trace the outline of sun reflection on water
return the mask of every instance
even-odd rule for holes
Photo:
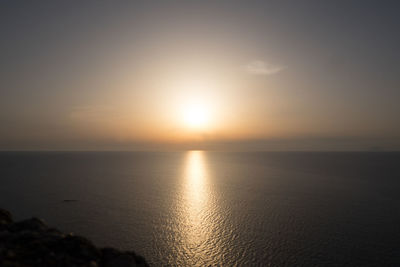
[[[206,183],[207,175],[202,151],[190,151],[187,156],[186,163],[185,177],[186,187],[186,194],[191,203],[192,211],[199,211],[205,203],[206,199]]]
[[[185,165],[182,188],[184,210],[182,212],[183,219],[181,220],[185,222],[183,228],[181,228],[187,255],[194,262],[190,263],[194,265],[204,264],[208,261],[210,250],[209,244],[212,237],[212,233],[215,227],[212,218],[215,211],[215,206],[212,201],[212,192],[209,179],[209,175],[207,171],[204,152],[200,151],[188,151],[185,160]]]

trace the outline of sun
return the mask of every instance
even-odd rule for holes
[[[183,118],[184,122],[187,127],[199,129],[201,128],[205,128],[209,120],[209,116],[207,108],[205,106],[197,104],[193,104],[189,105],[183,109]]]
[[[195,79],[189,80],[186,79],[181,81],[176,87],[176,102],[175,109],[177,113],[182,130],[188,130],[192,134],[209,132],[214,130],[216,110],[216,87],[211,81]]]

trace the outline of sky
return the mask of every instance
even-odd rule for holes
[[[400,150],[400,52],[399,16],[400,4],[395,1],[185,1],[22,1],[0,0],[0,150],[170,150],[193,149],[232,150]]]

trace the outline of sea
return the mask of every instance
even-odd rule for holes
[[[101,248],[110,246],[125,250],[133,250],[144,257],[151,266],[400,266],[400,152],[231,152],[183,151],[179,152],[0,152],[0,207],[11,211],[16,221],[36,216],[63,231],[85,236]]]

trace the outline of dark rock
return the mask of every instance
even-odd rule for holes
[[[0,224],[7,224],[12,223],[13,220],[12,219],[11,213],[9,211],[2,209],[0,209]]]
[[[9,230],[13,232],[26,231],[44,231],[48,229],[47,224],[46,226],[45,222],[40,219],[36,218],[33,218],[19,222],[14,223],[9,226]]]
[[[111,248],[98,249],[92,242],[85,238],[69,234],[65,234],[53,228],[49,228],[42,220],[35,218],[14,223],[12,222],[11,215],[8,211],[0,210],[0,266],[11,266],[15,267],[24,266],[58,266],[62,267],[73,266],[85,266],[89,267],[116,266],[148,266],[143,257],[137,255],[133,252],[124,252]]]
[[[89,261],[93,260],[98,261],[100,258],[100,251],[88,240],[84,238],[79,236],[67,235],[66,237],[61,239],[56,245],[58,246],[54,248],[56,251],[65,252],[77,258],[83,259]]]

